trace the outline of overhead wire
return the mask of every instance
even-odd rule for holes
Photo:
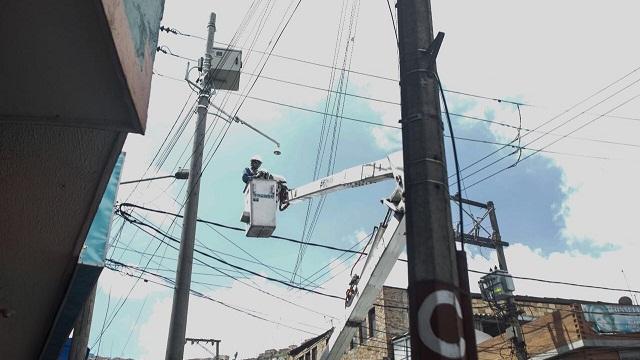
[[[475,182],[468,186],[468,188],[479,184],[513,167],[506,167],[502,169],[490,174]],[[552,145],[565,138],[566,137],[561,137],[557,139],[546,145],[538,151],[534,151],[533,153],[529,154],[520,160],[520,162],[524,161],[533,156]],[[610,109],[607,113],[611,112],[619,108],[640,97],[640,94],[637,94],[621,103]],[[579,130],[601,118],[600,116],[593,119],[573,130],[566,134],[568,135],[574,133]],[[491,164],[498,163],[496,161]]]
[[[482,99],[493,101],[501,103],[518,104],[524,106],[538,107],[537,105],[509,100],[504,98],[494,97],[476,94],[469,92],[446,89],[443,91],[460,95]],[[332,70],[341,70],[334,65],[329,65],[321,63],[275,53],[271,53],[271,56],[274,57],[306,64],[329,69]],[[351,69],[347,71],[352,74],[360,75],[398,83],[399,79],[361,71],[353,70]],[[177,35],[199,38],[200,39],[205,40],[205,38],[199,36],[181,32],[178,32]],[[227,43],[221,42],[215,42],[221,45],[228,45]],[[260,53],[260,51],[256,50],[255,51]]]
[[[116,306],[116,308],[111,315],[109,320],[105,327],[103,323],[103,328],[98,336],[98,340],[96,342],[100,341],[104,335],[106,333],[118,314],[126,303],[139,282],[140,278],[137,278],[136,280],[129,289],[127,293],[123,299]],[[145,264],[145,268],[147,268],[153,256],[148,259],[150,260]],[[154,250],[154,256],[159,249],[161,244]],[[94,344],[95,347],[95,341]]]
[[[293,17],[297,11],[302,1],[303,0],[299,0],[287,18],[286,12],[276,30],[269,43],[272,45],[269,53],[273,52]],[[249,87],[247,91],[243,91],[243,98],[236,105],[234,109],[231,113],[236,116],[244,104],[246,97],[253,89],[260,75],[264,69],[271,55],[267,55],[266,59],[264,60],[256,78],[254,80]],[[222,134],[222,136],[217,145],[213,146],[208,156],[205,156],[206,160],[201,172],[198,176],[201,176],[207,168],[215,155],[227,134],[231,126],[232,122],[228,122],[226,128]],[[292,1],[289,8],[293,5],[293,1]]]
[[[462,194],[460,176],[460,168],[459,164],[458,155],[453,128],[450,116],[446,99],[441,81],[437,71],[433,71],[432,73],[437,83],[444,106],[452,145],[455,168],[455,173],[457,180],[458,196],[461,200],[463,192]],[[463,205],[462,200],[458,201],[459,215],[459,232],[461,235],[460,237],[461,251],[465,251],[464,250],[464,229]]]
[[[281,79],[263,75],[260,77],[264,79],[301,87],[308,88],[320,91],[327,91],[346,96],[377,102],[390,104],[399,106],[400,102],[388,100],[346,92],[338,92],[338,91]],[[562,134],[546,131],[530,129],[521,125],[517,126],[495,120],[492,120],[472,115],[449,112],[453,116],[496,125],[521,131],[543,134],[554,136],[562,136]],[[640,148],[640,144],[636,144],[602,139],[576,136],[567,136],[567,138],[583,141],[608,144],[636,148]],[[323,112],[262,98],[249,96],[248,98],[253,100],[270,103],[280,106],[287,107],[303,111],[311,111],[315,113],[324,114]],[[361,119],[356,119],[343,116],[342,117],[351,121],[361,122],[376,126],[381,126],[398,129],[400,127],[381,123],[371,122]],[[640,121],[640,119],[614,116],[607,114],[598,114],[591,112],[586,112],[585,115],[605,115],[602,117],[624,119]],[[171,80],[183,82],[184,80],[164,74],[158,72],[154,72],[155,75],[167,78]],[[486,141],[487,144],[502,145],[510,145],[494,141]],[[515,149],[521,149],[528,150],[528,148],[517,145],[511,145]],[[243,70],[243,74],[251,76],[256,76],[254,74]],[[559,153],[569,155],[580,155],[578,154]],[[446,113],[442,112],[443,116]]]
[[[139,310],[135,320],[131,327],[125,343],[121,351],[120,356],[121,357],[123,357],[126,349],[130,341],[133,336],[133,333],[137,326],[139,321],[142,314],[142,311],[146,305],[148,298],[146,296]]]
[[[179,218],[183,218],[183,215],[162,210],[147,207],[131,203],[122,203],[117,205],[120,207],[130,207],[152,212],[154,212]],[[339,248],[339,247],[316,243],[306,243],[310,246],[318,247],[326,249],[350,253],[359,254],[363,252],[352,250]],[[197,221],[207,224],[231,230],[245,232],[245,229],[203,219],[198,219]],[[299,244],[300,240],[289,237],[274,235],[268,237],[271,238]]]
[[[319,285],[315,285],[315,282],[321,279],[335,270],[344,264],[357,254],[366,255],[368,254],[363,251],[354,251],[354,249],[366,240],[371,238],[375,234],[371,233],[359,238],[350,248],[346,249],[340,255],[301,280],[301,284],[305,284],[302,286],[312,286],[312,288],[318,288],[322,287],[330,281],[348,269],[345,267],[341,270],[333,274],[328,278],[323,280]],[[344,255],[345,259],[341,259]]]
[[[348,72],[344,71],[351,67],[351,63],[357,28],[360,0],[353,1],[344,0],[336,40],[334,52],[334,67],[339,61],[338,49],[344,44],[344,51],[342,57],[342,64],[337,83],[335,69],[331,73],[329,89],[335,84],[337,93],[346,92],[348,85]],[[316,155],[316,161],[313,179],[318,177],[329,142],[329,131],[331,131],[331,143],[328,150],[328,158],[325,172],[327,176],[334,171],[342,125],[342,117],[344,113],[345,97],[341,95],[336,96],[328,91],[325,103],[325,110],[318,148],[320,153]],[[302,240],[306,243],[310,241],[314,233],[327,197],[322,196],[319,200],[309,222],[309,217],[312,201],[308,201],[308,207],[303,230]],[[294,268],[294,281],[305,255],[307,247],[301,243]],[[346,31],[347,23],[347,18],[349,19]],[[308,230],[306,224],[309,224]]]
[[[111,318],[111,319],[104,330],[106,331],[113,320],[120,310],[128,298],[128,297],[133,289],[137,285],[139,278],[134,284],[130,290],[129,293],[118,307]],[[160,50],[161,51],[165,53],[167,53],[171,55],[176,56],[176,54],[173,54],[169,48],[165,47],[161,47]],[[190,60],[194,60],[195,59],[185,58],[187,57],[182,57],[178,55],[177,57],[179,57]],[[104,333],[103,331],[99,336],[99,339],[101,339]],[[148,261],[147,264],[146,263],[145,268],[148,267],[149,263]],[[168,158],[168,155],[171,151],[169,150],[166,155]],[[157,251],[158,251],[159,247],[158,247],[154,253],[154,256]],[[175,134],[174,137],[175,139],[179,138],[179,135],[177,138]],[[153,256],[149,258],[149,261],[152,260]],[[154,161],[156,157],[157,156],[154,156]],[[238,34],[238,31],[236,31],[236,34]],[[173,146],[175,143],[170,146],[173,147]],[[136,184],[136,188],[137,190],[137,185],[139,184]],[[176,219],[177,218],[172,219],[175,221]],[[149,168],[151,165],[150,163]],[[184,111],[184,106],[183,109]],[[219,143],[218,146],[219,148]],[[145,173],[146,175],[146,170]],[[202,174],[197,174],[200,175]],[[129,245],[128,243],[127,246]]]
[[[521,276],[509,275],[504,275],[505,277],[509,277],[515,279],[534,281],[539,282],[551,284],[562,285],[595,289],[614,291],[621,292],[628,292],[633,293],[640,294],[640,290],[635,290],[618,288],[592,285],[561,281],[552,280]],[[474,273],[486,275],[490,273],[476,270],[470,269],[467,271]]]
[[[105,314],[105,316],[102,323],[101,330],[101,334],[104,333],[106,324],[107,322],[107,318],[111,301],[111,287],[108,294],[106,309]],[[99,354],[102,341],[102,336],[99,336],[97,343],[98,346],[96,352],[96,356],[100,355]],[[97,342],[93,342],[95,343],[90,348],[94,348]]]
[[[324,106],[324,110],[316,152],[316,156],[314,165],[313,180],[318,178],[326,146],[325,133],[328,139],[328,126],[330,127],[328,116],[330,116],[329,109],[332,98],[332,93],[327,90],[327,95]],[[302,228],[301,240],[293,270],[293,274],[291,281],[295,282],[295,278],[300,265],[302,252],[305,242],[308,241],[307,236],[308,227],[310,219],[312,207],[315,199],[307,200],[307,205],[304,222]],[[338,50],[344,25],[344,18],[347,1],[343,0],[339,18],[339,23],[337,30],[336,39],[334,43],[333,58],[332,60],[334,69],[337,63]],[[332,89],[335,76],[335,69],[330,72],[328,89]],[[324,196],[317,201],[323,202]],[[316,212],[319,207],[316,203]]]
[[[534,128],[534,130],[537,130],[580,106],[636,72],[640,70],[639,66],[623,76],[610,83],[567,109],[556,115]],[[571,117],[549,131],[553,131],[566,124],[606,101],[625,90],[639,81],[640,79],[638,79],[627,85],[623,88],[618,90],[604,99],[589,107],[585,110]],[[464,167],[461,171],[463,172],[480,163],[508,146],[512,145],[514,141],[487,154]],[[491,166],[506,157],[502,157],[497,160],[470,174],[464,176],[465,179]],[[527,146],[541,138],[539,137],[524,146]],[[532,132],[522,135],[523,138]]]
[[[345,299],[340,296],[325,293],[311,289],[306,288],[287,282],[261,274],[252,270],[236,265],[216,256],[194,248],[194,252],[235,269],[243,271],[255,276],[293,288],[328,297],[343,300]],[[179,240],[150,224],[135,218],[128,214],[119,211],[118,215],[125,217],[125,220],[135,225],[139,225],[150,229],[175,243],[180,243],[180,240]],[[166,243],[164,239],[156,238],[159,240]],[[168,245],[176,249],[174,245]],[[213,269],[220,270],[215,268]]]
[[[228,304],[220,300],[211,297],[198,291],[191,289],[190,291],[192,295],[211,301],[233,310],[244,314],[254,318],[268,322],[291,329],[312,335],[316,335],[308,331],[285,324],[284,323],[269,319],[259,315],[257,315],[255,310],[248,311],[237,306]],[[162,286],[172,289],[175,289],[174,281],[168,278],[157,274],[153,274],[169,283],[160,283],[146,278],[143,280]],[[131,274],[123,273],[128,276],[132,276]]]
[[[623,289],[599,286],[581,284],[543,279],[532,277],[527,277],[511,275],[507,276],[517,279],[528,280],[561,285],[566,285],[599,289],[606,290],[629,292],[640,294],[640,290]],[[341,252],[353,255],[359,254],[368,255],[368,252],[357,251],[352,249],[348,249],[314,243],[309,243],[309,245]],[[206,222],[212,225],[221,227],[237,231],[244,231],[244,229],[234,227],[211,221],[200,219],[197,220],[200,222]],[[153,212],[161,212],[162,210],[153,209],[133,204],[120,204],[124,207],[130,206]],[[293,242],[300,241],[295,239],[278,236],[272,236],[271,238]],[[469,272],[488,275],[489,273],[477,270],[469,269]],[[177,214],[173,214],[169,212],[163,212],[169,215],[173,215],[177,217],[182,216]],[[361,239],[363,241],[369,238],[370,234],[367,235],[367,236]],[[406,259],[399,258],[398,261],[406,262]],[[353,246],[353,247],[357,246],[357,243]]]
[[[319,312],[318,311],[299,304],[267,291],[261,288],[260,284],[251,285],[241,280],[237,277],[229,274],[225,271],[242,271],[251,273],[253,275],[267,279],[269,278],[262,275],[255,275],[258,274],[246,269],[238,267],[235,269],[227,269],[223,270],[217,267],[215,267],[204,261],[194,256],[194,260],[200,264],[216,271],[227,277],[231,278],[239,283],[254,289],[269,296],[303,309],[326,317],[333,318],[331,315]],[[193,250],[197,253],[202,254],[207,257],[212,257],[199,250]],[[163,242],[163,241],[156,237],[152,234],[142,230],[154,238]],[[173,249],[178,250],[178,248],[169,244]],[[152,228],[154,227],[148,226],[158,232],[159,230]],[[177,239],[173,239],[174,243]],[[250,278],[249,280],[253,282]]]

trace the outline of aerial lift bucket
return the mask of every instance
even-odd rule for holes
[[[246,234],[247,237],[268,237],[272,235],[276,227],[276,215],[278,207],[278,200],[277,196],[278,184],[277,180],[265,179],[252,179],[245,191],[245,195],[244,210],[240,221],[247,223]]]

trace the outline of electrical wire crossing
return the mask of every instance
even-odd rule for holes
[[[552,284],[596,289],[640,294],[640,290],[617,288],[603,286],[575,283],[537,278],[535,277],[507,275],[515,279],[534,281]],[[368,252],[347,249],[310,242],[306,242],[307,245],[357,255],[361,254],[367,256]],[[129,207],[136,208],[147,211],[154,212],[177,217],[181,217],[181,215],[161,210],[145,207],[130,203],[123,203],[118,205],[118,207]],[[244,232],[244,229],[202,219],[197,220],[201,222],[231,230]],[[300,243],[300,240],[278,236],[271,236],[270,238],[292,242],[296,243]],[[469,272],[486,275],[488,272],[481,271],[477,270],[469,269]],[[406,262],[406,259],[401,258],[397,261]],[[167,234],[162,233],[163,236],[170,238]],[[125,212],[123,211],[118,211],[119,215]],[[299,290],[308,290],[303,288]]]

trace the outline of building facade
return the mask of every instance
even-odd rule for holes
[[[568,299],[525,296],[515,296],[516,304],[521,313],[520,318],[531,359],[582,359],[607,360],[640,359],[640,306],[585,301]],[[342,360],[411,360],[409,336],[408,295],[406,289],[385,286],[369,311],[367,318],[357,329],[349,350],[343,355]],[[478,350],[478,358],[482,360],[496,360],[511,357],[511,342],[505,334],[505,326],[479,294],[472,294],[472,305]],[[314,360],[319,359],[329,339],[328,332],[302,344],[291,353],[290,360]]]

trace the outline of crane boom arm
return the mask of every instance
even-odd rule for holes
[[[346,188],[357,187],[375,183],[389,179],[393,179],[395,174],[402,171],[402,153],[398,152],[376,161],[352,167],[339,172],[288,191],[288,202],[295,202],[326,194]]]
[[[345,322],[336,327],[320,360],[338,360],[347,351],[358,326],[365,321],[367,315],[376,298],[380,293],[384,283],[405,246],[405,224],[404,213],[394,213],[385,226],[379,229],[368,255],[368,258],[361,275],[358,286],[360,290],[356,294],[351,304],[349,314]]]

